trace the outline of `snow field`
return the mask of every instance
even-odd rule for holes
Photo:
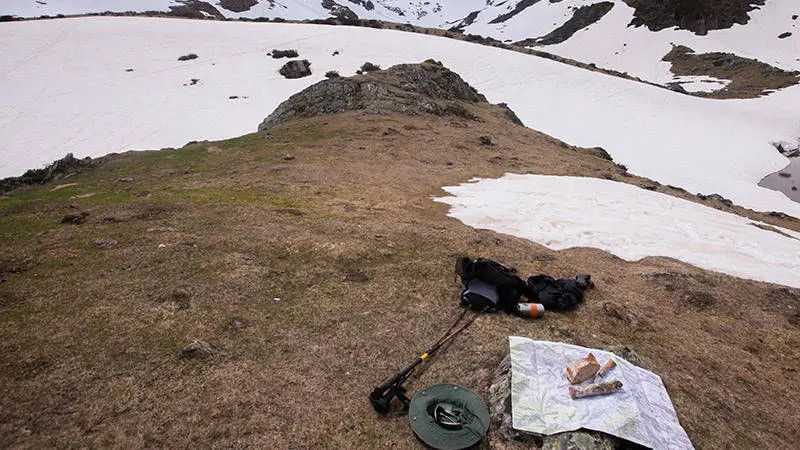
[[[457,186],[442,188],[451,195],[434,200],[452,206],[447,214],[472,227],[491,230],[529,239],[555,250],[577,247],[599,248],[626,260],[633,261],[649,256],[672,257],[699,267],[740,277],[800,287],[800,234],[789,230],[779,229],[791,237],[758,228],[748,219],[660,193],[644,190],[628,184],[593,178],[507,174],[501,178],[477,180]]]

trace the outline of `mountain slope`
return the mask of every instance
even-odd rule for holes
[[[111,155],[95,167],[61,181],[18,189],[0,200],[0,435],[5,447],[119,447],[420,448],[404,417],[376,415],[366,398],[372,387],[417,355],[459,312],[452,270],[455,255],[488,256],[518,268],[523,275],[544,273],[565,278],[588,271],[596,284],[577,311],[548,314],[536,322],[499,314],[484,315],[406,385],[413,392],[443,380],[458,382],[487,398],[493,370],[508,351],[509,334],[595,347],[620,344],[635,352],[644,366],[662,376],[681,423],[697,448],[776,448],[800,438],[790,409],[800,401],[800,391],[785,388],[800,383],[800,323],[798,290],[706,271],[672,259],[652,257],[631,263],[590,247],[556,251],[524,239],[472,228],[446,216],[447,209],[430,198],[442,194],[441,187],[512,172],[588,178],[596,182],[652,187],[652,181],[626,174],[598,150],[574,147],[509,121],[506,110],[481,101],[454,101],[470,114],[402,114],[385,107],[391,100],[402,106],[413,93],[382,71],[358,79],[392,87],[396,96],[358,110],[286,121],[266,131],[219,142],[197,142],[183,148]],[[657,196],[684,195],[665,186],[655,186]],[[207,342],[206,350],[181,351],[195,340]],[[503,436],[492,434],[491,443],[504,444]],[[445,103],[454,99],[433,95],[432,100]],[[493,146],[480,138],[490,134]]]
[[[0,14],[34,17],[42,15],[95,13],[106,11],[170,11],[199,18],[278,18],[296,20],[336,17],[346,20],[373,19],[428,27],[455,28],[467,33],[491,37],[505,42],[536,47],[571,59],[626,73],[657,84],[674,86],[690,92],[706,91],[713,92],[724,88],[731,80],[717,78],[708,72],[701,77],[687,78],[661,59],[675,46],[686,46],[699,54],[720,52],[757,60],[793,74],[786,77],[792,83],[797,83],[800,69],[800,35],[797,28],[800,6],[792,0],[703,0],[699,1],[609,0],[565,0],[556,2],[535,0],[485,1],[478,0],[438,1],[431,2],[388,0],[328,0],[312,1],[290,0],[254,0],[207,2],[195,0],[169,0],[123,1],[110,4],[89,0],[40,1],[30,0],[7,0],[0,8]],[[759,79],[747,79],[747,83],[759,85]],[[770,92],[766,82],[763,93]]]
[[[0,176],[20,175],[24,170],[42,165],[72,152],[79,158],[141,148],[179,147],[191,140],[220,139],[254,131],[257,123],[287,97],[324,78],[326,71],[335,70],[344,75],[353,74],[366,60],[383,67],[433,58],[454,69],[492,101],[507,100],[524,124],[575,145],[589,147],[601,146],[633,173],[697,193],[721,195],[742,206],[761,211],[781,211],[800,218],[800,206],[782,194],[756,186],[763,177],[786,167],[787,161],[769,142],[794,142],[800,134],[795,112],[800,90],[795,86],[756,100],[711,101],[510,51],[427,35],[369,28],[290,24],[95,17],[50,21],[31,21],[0,24],[9,40],[1,41],[3,57],[0,68],[8,94],[0,98],[0,136],[3,140]],[[312,76],[287,81],[277,72],[285,61],[266,56],[273,49],[293,48],[311,62]],[[178,62],[179,55],[198,53],[198,59]]]

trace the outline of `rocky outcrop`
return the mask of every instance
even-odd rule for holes
[[[689,30],[699,35],[705,35],[710,30],[730,28],[735,24],[745,25],[750,19],[748,13],[756,8],[756,6],[764,5],[766,0],[623,0],[627,5],[635,9],[634,16],[630,24],[634,26],[645,26],[652,31],[657,31],[668,28],[676,27]]]
[[[565,41],[571,37],[577,32],[597,22],[609,12],[613,9],[614,3],[609,1],[605,1],[589,5],[585,5],[575,9],[571,18],[561,26],[542,37],[520,41],[514,44],[523,46],[544,45],[551,45],[560,43]]]
[[[683,76],[708,76],[723,80],[731,80],[729,84],[723,89],[714,93],[715,98],[752,98],[768,94],[773,91],[792,86],[800,82],[800,71],[787,71],[755,59],[745,58],[734,54],[718,52],[696,54],[691,48],[681,45],[676,45],[661,60],[671,63],[671,72],[676,75]],[[700,96],[706,96],[710,95],[702,92],[694,94]]]
[[[322,0],[322,7],[330,11],[331,15],[339,19],[346,20],[350,20],[350,21],[359,19],[358,15],[346,6],[339,4],[333,0]]]
[[[92,167],[100,163],[102,159],[93,159],[89,157],[78,159],[74,157],[72,153],[68,153],[64,158],[60,159],[41,169],[31,169],[27,171],[20,177],[11,177],[0,180],[0,192],[6,192],[23,185],[43,184],[53,180],[64,178],[73,174],[81,172],[81,170]]]
[[[521,0],[515,5],[514,9],[507,13],[500,15],[488,23],[492,24],[503,23],[520,13],[529,7],[534,5],[541,0]]]
[[[210,3],[196,0],[184,0],[177,2],[181,5],[171,6],[168,15],[197,19],[204,19],[208,17],[213,17],[221,20],[226,17]]]
[[[234,12],[240,13],[249,10],[253,6],[259,3],[258,0],[221,0],[219,3],[220,6],[225,9]],[[270,4],[273,5],[275,1],[270,1]]]
[[[487,103],[486,99],[458,75],[437,62],[429,60],[421,64],[404,64],[358,76],[346,78],[342,77],[325,80],[311,86],[287,99],[259,125],[259,132],[296,117],[307,117],[344,112],[349,110],[392,111],[414,115],[425,114],[448,115],[469,115],[468,111],[458,102],[477,103]]]
[[[300,78],[311,75],[312,73],[310,69],[311,63],[307,60],[292,60],[283,65],[279,71],[281,75],[288,79],[293,79]]]

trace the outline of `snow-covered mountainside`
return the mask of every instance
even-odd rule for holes
[[[166,11],[185,9],[196,10],[200,17],[231,18],[280,18],[293,20],[338,17],[344,19],[373,19],[448,29],[455,28],[464,32],[540,49],[579,61],[626,73],[654,83],[679,85],[690,92],[718,90],[730,81],[709,70],[671,71],[671,63],[662,60],[674,46],[683,45],[697,53],[731,53],[744,58],[754,59],[786,71],[800,71],[800,31],[797,26],[800,3],[794,0],[507,0],[441,0],[437,1],[379,0],[210,0],[206,2],[194,0],[5,0],[0,7],[0,14],[24,17],[36,17],[44,15],[96,13],[105,11],[124,12]]]

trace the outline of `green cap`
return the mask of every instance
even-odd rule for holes
[[[434,449],[447,450],[456,450],[468,448],[481,440],[486,434],[489,424],[489,411],[478,395],[462,386],[451,384],[438,384],[418,392],[411,401],[408,415],[411,427],[415,434],[426,444]]]

